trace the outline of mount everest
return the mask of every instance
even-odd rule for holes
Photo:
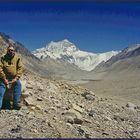
[[[32,52],[35,56],[43,60],[47,59],[48,57],[53,59],[56,60],[62,60],[68,62],[77,66],[81,69],[83,70],[90,71],[92,70],[102,62],[106,62],[108,60],[113,56],[117,55],[120,52],[116,51],[112,51],[103,53],[92,53],[84,51],[79,50],[75,45],[66,39],[64,39],[64,40],[56,42],[51,41],[47,46],[36,50]]]

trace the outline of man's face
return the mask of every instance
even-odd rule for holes
[[[7,50],[7,52],[10,56],[14,56],[15,54],[15,49],[13,47],[9,47]]]

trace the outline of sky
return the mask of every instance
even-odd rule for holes
[[[17,1],[11,3],[9,2],[0,2],[0,32],[3,32],[8,35],[13,39],[20,42],[27,48],[31,51],[45,46],[52,41],[60,41],[66,39],[73,43],[81,50],[90,52],[97,53],[105,52],[115,50],[121,50],[134,44],[140,43],[140,2],[108,2],[104,1],[100,2],[96,1],[71,1],[47,1],[35,1],[37,2],[29,1],[25,1],[23,0],[19,2]]]

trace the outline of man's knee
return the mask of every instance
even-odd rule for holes
[[[3,81],[0,80],[0,88],[3,87],[1,88],[6,88],[5,83],[4,85]]]
[[[16,83],[17,86],[21,87],[21,83],[20,80],[17,80]]]

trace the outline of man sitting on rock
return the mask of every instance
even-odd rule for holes
[[[7,53],[5,55],[1,57],[0,66],[0,109],[2,108],[3,100],[4,95],[6,90],[10,84],[11,83],[13,90],[14,94],[13,95],[13,108],[17,110],[19,110],[21,107],[20,101],[21,95],[21,83],[19,79],[21,77],[23,70],[21,62],[21,60],[17,55],[15,52],[15,49],[10,45],[7,49]]]

